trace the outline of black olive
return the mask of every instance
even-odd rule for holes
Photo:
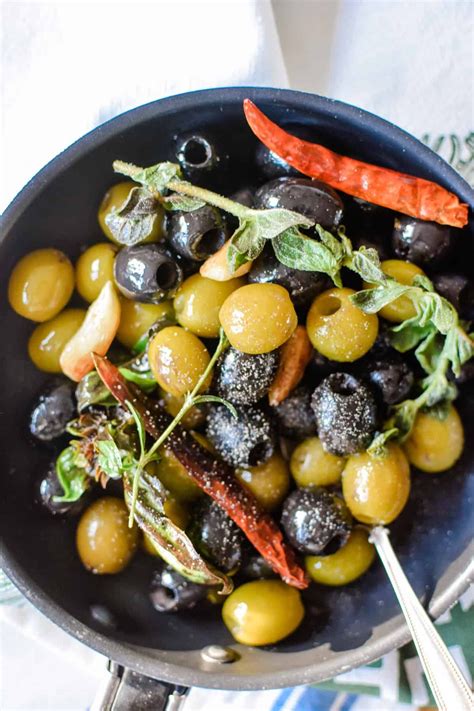
[[[240,571],[243,577],[253,579],[265,579],[275,577],[275,573],[269,564],[262,556],[257,555],[253,555],[245,562]]]
[[[144,244],[122,249],[115,258],[114,267],[114,276],[117,286],[123,295],[130,299],[148,303],[158,303],[173,295],[182,282],[182,270],[168,250],[156,244]]]
[[[474,380],[474,360],[469,360],[471,361],[465,362],[461,368],[460,376],[454,377],[454,375],[451,371],[451,376],[455,379],[456,383],[460,385],[469,383],[470,381]]]
[[[275,350],[265,354],[251,355],[244,353],[233,348],[229,348],[221,357],[216,365],[215,387],[218,395],[236,404],[243,405],[252,405],[265,396],[275,376],[279,362],[279,351]]]
[[[462,317],[468,320],[474,320],[474,285],[471,280],[465,276],[460,274],[447,273],[434,276],[433,281],[436,291],[451,302]]]
[[[263,143],[259,143],[255,155],[256,162],[259,169],[266,178],[271,179],[286,176],[296,176],[301,175],[300,173],[272,151],[267,148]],[[288,125],[285,129],[292,135],[304,140],[315,141],[315,131],[306,126],[298,125]]]
[[[209,171],[216,167],[219,161],[219,157],[217,153],[216,146],[206,136],[197,134],[190,134],[192,135],[183,136],[178,139],[176,147],[176,153],[178,161],[186,177],[191,177],[204,171]]]
[[[369,387],[361,380],[347,373],[338,372],[330,375],[324,379],[314,392],[312,398],[312,407],[315,415],[319,437],[325,450],[338,456],[345,456],[364,450],[370,442],[377,427],[378,417],[376,401]]]
[[[248,277],[249,283],[265,283],[269,282],[278,284],[287,289],[293,302],[298,306],[304,306],[313,301],[316,296],[329,287],[330,283],[327,277],[323,274],[309,271],[297,270],[287,267],[277,260],[271,245],[267,245],[262,253],[254,262]]]
[[[75,416],[75,409],[74,386],[68,382],[63,382],[58,385],[56,380],[40,397],[32,412],[30,420],[30,432],[36,438],[42,441],[50,441],[60,436],[65,433],[66,425]]]
[[[76,502],[58,502],[54,498],[64,496],[64,491],[62,486],[58,479],[55,467],[55,463],[53,461],[45,477],[39,482],[37,492],[37,497],[42,506],[50,513],[54,515],[78,515],[85,507],[89,500],[87,494],[82,496]]]
[[[364,369],[370,382],[379,393],[383,402],[387,405],[393,405],[407,398],[413,386],[415,378],[412,370],[403,358],[394,353],[393,355],[381,360],[369,360],[364,365]]]
[[[450,253],[454,244],[452,228],[446,226],[401,215],[395,218],[392,239],[392,246],[396,255],[400,258],[422,266],[431,266],[441,263]]]
[[[205,598],[207,591],[207,586],[197,584],[187,580],[172,568],[168,566],[165,566],[154,574],[151,585],[150,599],[154,608],[160,612],[176,612],[182,610],[193,608],[198,602]]]
[[[350,535],[352,518],[349,511],[343,501],[332,493],[320,487],[298,489],[292,492],[284,502],[281,520],[282,527],[291,544],[300,552],[311,555],[320,555],[331,554],[335,552],[346,543]]]
[[[273,411],[279,433],[284,436],[296,439],[303,439],[311,436],[316,433],[316,422],[311,405],[312,392],[306,385],[300,385],[286,398],[277,406],[273,408]]]
[[[207,437],[224,460],[235,467],[244,467],[255,466],[268,460],[274,452],[276,439],[275,430],[270,418],[266,412],[256,406],[237,406],[237,420],[223,404],[210,409],[207,418]]]
[[[372,347],[369,352],[370,356],[378,358],[385,357],[388,353],[393,354],[394,350],[391,343],[391,326],[385,321],[382,318],[379,322],[379,329],[377,337]]]
[[[236,191],[231,195],[231,199],[239,203],[248,207],[254,207],[254,198],[255,188],[243,187]]]
[[[198,551],[206,558],[220,569],[226,572],[238,569],[242,562],[246,542],[246,538],[240,529],[217,503],[208,499],[196,507],[193,518],[189,528],[189,535]]]
[[[170,244],[177,253],[188,259],[203,261],[220,249],[227,239],[227,232],[225,224],[218,210],[213,207],[207,205],[189,212],[175,211],[168,216],[167,230],[168,240]]]
[[[286,177],[276,179],[260,187],[255,194],[255,204],[257,208],[283,208],[297,212],[309,218],[327,230],[334,230],[340,223],[343,212],[343,203],[338,194],[331,188],[320,181],[303,178]]]

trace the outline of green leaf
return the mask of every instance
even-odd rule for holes
[[[230,243],[234,249],[248,261],[256,259],[262,251],[265,245],[265,238],[258,234],[255,223],[250,220],[240,220],[239,225],[231,237]]]
[[[456,376],[460,375],[462,365],[468,362],[474,355],[474,341],[472,336],[458,327],[449,332],[446,338],[445,345],[445,352],[451,363],[453,371]]]
[[[392,329],[390,337],[392,346],[397,350],[402,353],[406,352],[414,348],[434,330],[431,323],[421,326],[419,322],[419,315],[416,316],[401,323]]]
[[[114,209],[106,215],[105,221],[115,240],[120,244],[127,246],[132,246],[143,242],[152,232],[159,208],[159,204],[155,197],[145,188],[133,187],[126,200],[118,209]]]
[[[122,459],[120,451],[113,439],[106,440],[96,440],[96,448],[98,451],[98,464],[101,470],[107,474],[112,479],[117,479],[121,478],[122,472]]]
[[[248,213],[247,220],[252,226],[252,234],[254,239],[272,240],[290,228],[299,226],[310,227],[314,225],[313,221],[300,214],[293,211],[280,208],[257,210],[249,208]]]
[[[81,497],[89,487],[90,479],[86,471],[81,467],[77,466],[76,453],[75,449],[70,446],[63,450],[57,458],[55,467],[58,479],[63,489],[64,494],[61,496],[55,496],[53,501],[60,502],[74,502],[80,499]]]
[[[432,373],[438,368],[439,359],[443,349],[443,343],[438,333],[435,329],[431,328],[426,337],[419,344],[415,351],[415,355],[418,361],[426,373]]]
[[[398,428],[392,427],[382,432],[375,436],[367,450],[367,451],[371,456],[379,458],[386,456],[387,452],[386,444],[390,441],[397,438],[399,434]]]
[[[76,388],[76,392],[77,408],[79,413],[93,405],[99,405],[107,407],[115,406],[117,402],[110,392],[102,382],[97,372],[94,369],[81,379]]]
[[[433,292],[434,290],[433,284],[429,278],[425,275],[421,274],[417,274],[414,278],[412,283],[414,287],[419,287],[428,292]]]
[[[171,162],[162,162],[152,166],[145,168],[121,161],[114,161],[113,166],[115,171],[131,178],[136,182],[140,183],[151,191],[161,194],[166,190],[168,183],[172,180],[181,178],[181,170],[179,165]]]
[[[125,379],[139,386],[144,392],[149,393],[155,389],[157,385],[156,380],[150,370],[142,372],[135,371],[123,366],[119,367],[119,371]]]
[[[321,243],[302,234],[298,230],[290,229],[272,241],[272,243],[277,259],[286,266],[295,269],[320,272],[328,274],[337,285],[342,285],[340,282],[339,271],[340,265],[338,260],[333,254],[328,247]]]
[[[176,193],[167,196],[163,203],[166,210],[173,211],[177,211],[190,212],[200,208],[206,205],[205,201],[196,198]]]
[[[364,282],[372,284],[383,284],[387,281],[387,277],[382,270],[379,256],[377,252],[374,248],[368,248],[362,247],[358,250],[353,252],[348,265],[352,270],[357,272]]]
[[[386,284],[373,288],[360,291],[350,297],[351,302],[366,313],[377,313],[381,309],[402,295],[410,291],[412,287],[400,284],[388,279]]]
[[[164,513],[164,503],[168,494],[157,478],[152,476],[146,472],[142,472],[137,493],[134,517],[138,525],[148,536],[162,558],[179,573],[188,580],[203,585],[222,585],[222,593],[229,594],[232,590],[232,581],[225,574],[218,571],[201,557],[184,531],[178,528]],[[131,475],[127,474],[124,477],[124,491],[126,503],[130,506],[133,494]]]
[[[140,415],[135,408],[131,402],[127,400],[126,404],[132,415],[136,425],[139,439],[141,457],[143,457],[145,453],[146,437],[146,433],[144,424]]]
[[[210,395],[198,395],[193,400],[193,406],[205,403],[218,403],[224,405],[229,411],[235,419],[238,419],[238,414],[236,409],[234,405],[225,399],[218,396]]]
[[[239,252],[237,248],[230,242],[227,252],[227,261],[231,272],[235,272],[241,266],[245,264],[250,261],[246,254]]]

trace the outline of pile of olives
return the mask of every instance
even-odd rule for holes
[[[46,373],[65,373],[62,355],[79,332],[91,350],[116,340],[129,354],[143,351],[156,386],[152,394],[173,417],[208,365],[222,327],[230,344],[201,388],[234,404],[237,418],[222,404],[193,407],[181,422],[201,444],[234,468],[237,480],[280,524],[286,540],[301,558],[314,584],[332,586],[349,585],[368,570],[376,556],[369,540],[370,525],[391,523],[403,510],[410,492],[410,464],[425,473],[447,471],[462,455],[463,425],[453,406],[444,417],[421,411],[405,444],[389,444],[383,457],[375,457],[365,450],[380,429],[390,407],[413,394],[415,375],[412,363],[390,348],[386,329],[415,315],[413,303],[404,295],[375,314],[364,314],[349,298],[362,283],[340,288],[331,286],[324,275],[284,267],[268,246],[244,276],[217,281],[199,273],[201,265],[221,248],[229,236],[229,220],[214,207],[204,206],[190,212],[158,213],[150,234],[141,244],[126,246],[116,243],[105,218],[124,203],[134,182],[113,184],[99,206],[98,221],[105,239],[85,248],[75,266],[59,249],[43,248],[25,255],[14,267],[8,287],[9,304],[20,315],[36,323],[28,341],[28,353],[35,366]],[[233,576],[237,589],[223,602],[222,619],[237,641],[249,645],[272,645],[292,633],[304,618],[301,594],[278,579],[264,560],[256,556],[242,532],[218,504],[205,495],[166,445],[149,469],[169,494],[163,506],[167,516],[188,534],[196,549],[213,565]],[[426,272],[466,319],[474,315],[474,288],[464,274],[434,272],[451,257],[454,242],[452,229],[395,214],[359,200],[344,199],[324,183],[299,177],[285,164],[260,146],[256,160],[262,175],[273,178],[256,189],[243,186],[243,202],[259,208],[281,207],[303,213],[331,232],[347,220],[348,233],[365,231],[366,244],[375,242],[387,258],[381,265],[386,274],[407,285]],[[161,560],[150,537],[127,525],[128,512],[123,499],[106,493],[81,512],[88,499],[58,505],[59,482],[53,467],[44,475],[38,490],[41,502],[54,516],[80,515],[75,542],[80,559],[91,573],[104,575],[122,572],[135,555],[153,555],[155,568],[149,591],[150,605],[166,614],[221,601],[214,591],[186,580]],[[31,415],[31,434],[45,443],[60,437],[77,412],[71,381],[57,379],[44,392]],[[300,323],[315,351],[284,400],[272,408],[268,403],[268,390],[279,376],[282,349]],[[219,169],[220,159],[208,137],[192,136],[179,142],[178,158],[185,172],[197,179]],[[110,331],[102,341],[90,331],[87,317],[108,284],[117,295],[115,314],[101,314]],[[79,298],[70,304],[75,289]]]

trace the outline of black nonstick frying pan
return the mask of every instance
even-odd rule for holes
[[[6,287],[13,264],[25,253],[45,245],[60,248],[75,259],[84,245],[103,240],[96,218],[98,203],[111,183],[120,179],[112,173],[112,160],[119,158],[142,165],[175,159],[176,141],[184,134],[206,132],[230,167],[213,187],[225,193],[260,181],[254,161],[256,140],[247,127],[242,110],[242,99],[248,97],[280,124],[301,124],[311,129],[316,140],[342,153],[434,180],[474,207],[474,194],[465,181],[432,151],[398,128],[362,110],[332,100],[298,92],[271,89],[237,88],[201,91],[163,99],[124,114],[89,133],[50,163],[25,187],[4,214],[0,247],[2,346],[0,436],[2,463],[1,528],[4,570],[38,609],[69,633],[113,660],[112,670],[120,676],[110,698],[120,689],[114,708],[148,708],[146,699],[157,693],[150,708],[162,709],[175,685],[244,690],[282,687],[320,681],[375,659],[406,642],[410,638],[388,579],[378,563],[360,580],[342,589],[311,588],[303,593],[308,616],[297,632],[273,649],[249,649],[234,643],[213,609],[176,615],[158,614],[152,607],[146,594],[154,560],[139,555],[124,572],[116,576],[95,576],[85,572],[74,551],[74,522],[49,518],[34,502],[35,482],[43,475],[52,456],[51,450],[30,443],[27,424],[31,404],[47,380],[28,360],[26,345],[32,325],[14,314],[7,305]],[[467,433],[464,455],[449,474],[431,475],[414,473],[412,495],[405,511],[392,527],[392,542],[412,585],[435,617],[451,606],[468,585],[473,527],[472,502],[474,495],[474,397],[466,388],[458,402]],[[460,236],[459,254],[472,265],[474,223]],[[144,679],[143,675],[169,683],[160,686]],[[104,607],[112,616],[96,615]]]

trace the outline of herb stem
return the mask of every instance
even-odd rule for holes
[[[212,191],[191,184],[185,181],[179,181],[173,180],[167,184],[167,188],[175,192],[199,199],[239,218],[244,219],[251,215],[252,209]]]

